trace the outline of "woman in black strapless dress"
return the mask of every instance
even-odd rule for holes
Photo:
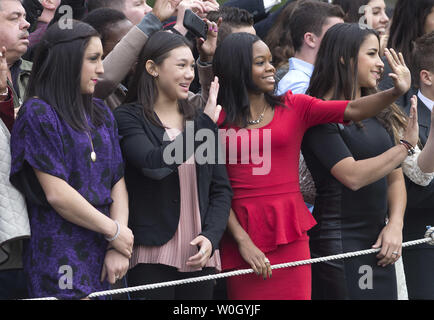
[[[399,143],[399,136],[404,133],[404,139],[415,145],[417,141],[417,125],[411,120],[405,133],[407,118],[396,106],[392,106],[376,117],[346,126],[334,124],[321,125],[310,129],[304,136],[302,151],[317,188],[317,193],[313,215],[318,223],[309,233],[312,258],[378,247],[382,247],[380,253],[312,265],[312,299],[397,299],[397,288],[394,264],[401,254],[403,217],[406,204],[406,193],[402,170],[399,166],[406,157],[409,147]],[[340,24],[333,27],[326,33],[319,51],[308,94],[325,99],[352,99],[375,92],[376,85],[384,66],[379,56],[379,38],[375,31],[361,28],[356,24]],[[393,72],[409,72],[405,66]],[[387,55],[396,55],[396,53],[387,51]],[[389,222],[386,226],[386,217]]]

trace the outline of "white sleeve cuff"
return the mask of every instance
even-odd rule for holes
[[[404,173],[412,182],[421,186],[428,186],[434,177],[434,173],[423,173],[417,164],[418,158],[421,152],[417,145],[415,148],[416,153],[413,155],[406,158],[402,164],[402,168]]]
[[[280,4],[281,2],[281,0],[263,0],[265,11],[268,12],[276,5]]]

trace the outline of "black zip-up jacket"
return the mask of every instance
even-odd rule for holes
[[[187,135],[185,131],[178,135],[173,142],[163,140],[165,129],[154,124],[143,115],[143,107],[139,104],[126,104],[115,109],[114,114],[118,125],[121,138],[120,142],[126,165],[125,170],[125,177],[129,198],[129,227],[133,230],[135,244],[150,246],[159,246],[168,242],[174,235],[178,226],[180,214],[180,188],[179,177],[177,168],[181,163],[167,164],[164,160],[164,149],[172,143],[183,145],[182,163],[193,154],[186,152]],[[226,169],[225,164],[217,164],[217,151],[215,164],[196,164],[197,184],[202,231],[201,234],[211,241],[214,253],[226,228],[231,205],[232,191]],[[194,134],[200,129],[208,129],[213,133],[214,143],[218,147],[218,126],[206,115],[200,110],[194,121]],[[195,151],[202,142],[194,142]]]

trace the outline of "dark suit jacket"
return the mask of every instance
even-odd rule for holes
[[[253,15],[255,23],[254,27],[258,36],[263,39],[267,36],[268,32],[271,28],[284,7],[296,0],[287,0],[287,2],[276,11],[268,14],[265,10],[263,0],[229,0],[222,5],[224,6],[235,7],[247,10],[249,12]]]
[[[269,31],[273,26],[275,22],[284,8],[295,0],[288,0],[285,4],[275,11],[270,13],[266,18],[256,23],[255,23],[254,27],[258,36],[263,39],[266,37]]]
[[[229,0],[222,5],[224,6],[231,7],[235,7],[246,10],[253,15],[255,23],[263,19],[268,15],[265,11],[263,0]]]
[[[429,185],[425,187],[416,184],[406,177],[405,179],[407,190],[407,206],[404,221],[404,241],[419,239],[423,237],[427,225],[434,225],[434,179]],[[424,146],[427,140],[429,134],[431,123],[431,112],[419,98],[418,100],[418,111],[419,137],[422,144]],[[407,114],[409,113],[410,107],[408,106],[404,109]]]
[[[174,235],[178,226],[180,214],[180,187],[178,171],[177,167],[188,159],[193,153],[187,154],[186,144],[188,135],[183,132],[172,142],[163,140],[165,129],[154,124],[143,116],[143,107],[138,104],[126,104],[115,109],[114,113],[119,129],[121,148],[126,161],[125,177],[129,198],[129,225],[133,232],[135,244],[151,246],[159,246],[168,242]],[[202,230],[201,234],[210,240],[214,252],[226,228],[231,204],[232,192],[226,169],[225,164],[196,164],[197,186]],[[218,129],[215,123],[206,115],[199,111],[194,123],[194,130],[195,134],[199,129],[208,129],[214,131],[215,145],[218,146]],[[165,159],[165,147],[177,145],[183,145],[182,161],[168,165]],[[194,145],[194,151],[202,143],[197,141]]]

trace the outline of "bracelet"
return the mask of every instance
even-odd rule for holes
[[[108,241],[111,242],[115,240],[116,240],[120,233],[120,226],[118,222],[119,221],[114,220],[115,223],[117,228],[116,232],[114,236],[110,238],[106,237],[104,238]]]
[[[205,62],[201,61],[200,56],[198,60],[197,59],[198,64],[204,67],[211,66],[212,64],[212,62]]]
[[[415,154],[415,150],[412,144],[411,144],[407,141],[402,139],[401,138],[400,143],[406,147],[408,155],[410,156]]]

